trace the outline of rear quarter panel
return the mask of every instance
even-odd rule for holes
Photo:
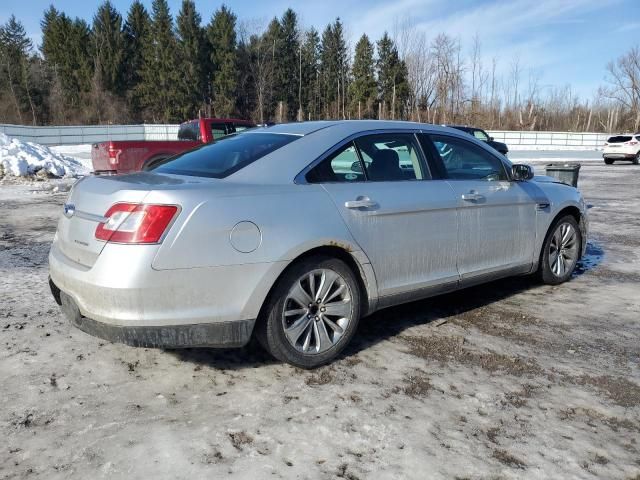
[[[251,279],[256,285],[252,292],[243,292],[248,298],[241,313],[247,318],[255,318],[271,288],[279,276],[294,259],[313,248],[324,246],[336,246],[350,253],[359,265],[369,300],[369,308],[374,309],[377,293],[377,287],[374,274],[369,261],[354,240],[326,192],[318,185],[292,185],[282,186],[254,186],[252,194],[227,192],[223,194],[216,193],[214,188],[209,191],[152,191],[144,201],[150,203],[168,203],[181,205],[182,212],[166,237],[152,263],[152,267],[157,270],[200,269],[206,267],[212,270],[214,275],[233,265],[261,264],[268,265],[261,279]],[[240,222],[251,222],[258,226],[260,233],[259,245],[253,252],[243,253],[233,247],[230,240],[231,230]]]
[[[151,203],[173,203],[181,205],[182,213],[165,239],[153,263],[154,269],[170,269],[208,267],[249,263],[289,261],[308,250],[322,245],[335,245],[353,253],[361,251],[324,190],[318,185],[293,185],[255,187],[253,194],[243,193],[235,194],[232,190],[221,193],[214,188],[209,191],[199,189],[192,191],[180,190],[151,192],[145,201]],[[253,223],[258,226],[261,236],[259,245],[253,252],[241,253],[231,245],[230,234],[235,225],[242,221]]]

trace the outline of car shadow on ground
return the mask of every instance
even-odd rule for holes
[[[381,310],[361,320],[357,330],[351,342],[341,354],[340,358],[350,357],[374,345],[400,334],[409,328],[451,318],[481,307],[487,306],[524,291],[539,288],[544,288],[534,275],[507,278],[450,293]],[[219,369],[231,370],[250,368],[258,368],[267,364],[278,363],[253,339],[246,347],[239,349],[215,349],[199,348],[170,351],[182,360]],[[578,264],[572,278],[582,275],[595,268],[602,262],[604,251],[600,245],[589,241],[585,255]]]

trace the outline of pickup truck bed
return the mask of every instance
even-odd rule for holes
[[[168,158],[196,147],[205,143],[216,141],[224,136],[256,126],[252,122],[240,119],[202,118],[181,123],[176,140],[158,141],[137,140],[133,141],[112,141],[97,143],[92,146],[92,161],[95,174],[110,174],[129,173],[142,170],[154,162]]]
[[[201,145],[201,142],[184,140],[173,140],[169,141],[110,141],[92,145],[92,161],[95,174],[128,173],[142,170],[144,166],[154,161],[167,158],[195,147]]]

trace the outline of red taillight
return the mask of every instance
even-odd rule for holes
[[[119,163],[119,157],[122,151],[111,146],[109,146],[108,151],[109,162],[114,165],[118,163]]]
[[[123,203],[116,203],[105,214],[106,221],[99,224],[95,232],[95,238],[109,242],[141,244],[158,243],[178,211],[178,207],[170,205],[154,205]]]

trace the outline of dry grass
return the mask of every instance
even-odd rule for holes
[[[513,468],[523,469],[527,466],[523,461],[514,456],[505,450],[499,449],[495,449],[493,452],[492,457],[496,459],[502,463]]]
[[[623,407],[634,407],[640,405],[640,386],[637,384],[625,378],[606,375],[596,377],[584,375],[573,379],[572,378],[571,382],[581,386],[588,385],[592,386],[607,396],[612,401],[616,404]]]
[[[438,361],[442,363],[455,362],[466,366],[477,367],[490,372],[499,372],[516,376],[535,375],[544,372],[535,360],[526,358],[509,356],[490,351],[486,352],[477,352],[464,347],[464,338],[453,336],[438,336],[434,335],[425,337],[411,336],[402,337],[409,344],[409,353],[428,360]]]
[[[238,450],[242,450],[244,445],[248,445],[253,443],[254,439],[248,434],[244,430],[239,432],[232,432],[228,434],[230,440],[233,446]]]

